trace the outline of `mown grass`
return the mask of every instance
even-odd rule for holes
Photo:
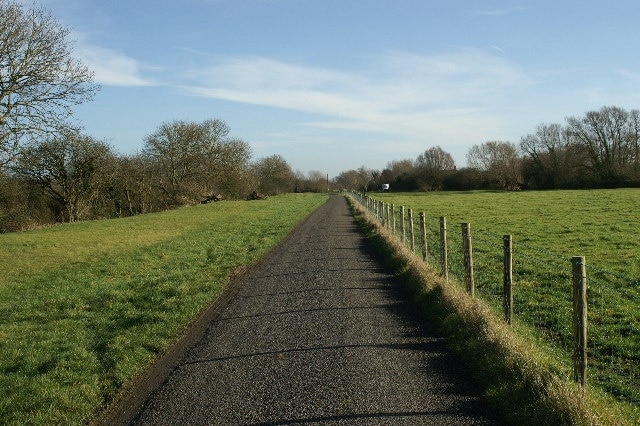
[[[393,234],[363,209],[354,204],[356,217],[375,247],[382,253],[389,264],[414,292],[414,296],[428,318],[435,322],[447,336],[450,346],[465,360],[496,410],[501,413],[507,423],[515,424],[600,425],[631,425],[640,423],[640,414],[636,407],[615,401],[612,397],[592,387],[582,388],[570,379],[571,368],[557,358],[555,349],[530,328],[520,322],[508,326],[490,305],[482,299],[471,297],[459,283],[446,280],[440,276],[437,269],[426,264]]]
[[[640,410],[640,266],[640,240],[635,229],[640,218],[640,189],[619,189],[614,190],[527,192],[494,192],[385,194],[373,194],[373,198],[425,212],[430,220],[430,245],[437,257],[437,218],[444,215],[448,220],[451,269],[458,278],[462,276],[459,223],[468,222],[472,224],[477,295],[490,302],[496,313],[500,313],[502,302],[502,235],[513,234],[514,248],[515,316],[517,320],[535,327],[542,336],[555,345],[550,350],[561,363],[569,364],[572,347],[571,256],[586,255],[589,295],[589,382]]]
[[[327,199],[324,195],[299,194],[274,197],[264,201],[244,202],[224,202],[123,219],[85,222],[20,233],[0,235],[0,261],[3,266],[0,284],[0,424],[84,424],[99,412],[128,380],[139,373],[177,339],[188,323],[222,291],[236,268],[254,263],[285,236],[300,221]]]

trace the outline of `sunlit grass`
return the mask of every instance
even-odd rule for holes
[[[479,382],[492,406],[511,424],[600,425],[636,425],[640,420],[640,408],[637,404],[621,402],[592,384],[583,389],[572,380],[571,367],[562,351],[535,329],[519,320],[508,326],[498,311],[484,300],[484,296],[472,298],[464,289],[458,276],[447,281],[439,273],[437,262],[429,267],[393,234],[371,215],[356,207],[356,217],[374,246],[383,254],[391,268],[408,284],[425,315],[443,331],[451,348],[466,362],[472,376]],[[555,303],[544,308],[553,311],[561,310],[562,301],[555,297]],[[637,370],[637,363],[631,363],[629,370]],[[536,283],[529,281],[525,286],[536,287]]]
[[[460,223],[471,222],[474,245],[474,264],[477,288],[476,295],[489,301],[498,313],[502,308],[502,235],[512,234],[514,243],[514,280],[515,314],[517,319],[535,327],[564,353],[565,362],[569,362],[572,346],[571,256],[586,256],[589,308],[589,381],[624,401],[640,406],[640,325],[640,238],[635,230],[640,218],[640,189],[616,189],[618,190],[503,192],[424,193],[400,194],[389,193],[371,194],[373,198],[425,212],[430,219],[429,242],[437,258],[438,217],[446,216],[449,230],[450,269],[462,282]]]
[[[434,219],[444,215],[450,225],[456,227],[452,232],[458,232],[458,223],[469,222],[474,228],[487,230],[497,235],[512,234],[515,241],[534,245],[566,257],[585,256],[590,264],[596,264],[605,269],[622,272],[627,276],[640,278],[640,264],[637,260],[640,254],[638,233],[635,229],[640,219],[640,189],[618,189],[612,190],[554,191],[486,192],[376,193],[371,195],[376,199],[413,208],[415,212],[422,211]]]
[[[0,283],[0,421],[4,424],[84,424],[114,396],[121,386],[167,348],[179,335],[187,323],[221,292],[235,269],[255,262],[286,235],[294,225],[325,201],[326,196],[307,194],[273,197],[266,201],[217,203],[125,219],[77,223],[21,233],[0,235],[0,261],[3,265]]]

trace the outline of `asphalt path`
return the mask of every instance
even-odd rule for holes
[[[445,340],[423,319],[407,292],[371,250],[349,211],[346,199],[332,195],[327,202],[316,211],[258,265],[234,283],[230,296],[216,307],[216,313],[202,331],[198,341],[170,366],[162,383],[143,402],[129,423],[137,425],[265,425],[312,424],[358,424],[483,425],[498,424],[462,364],[447,350]]]

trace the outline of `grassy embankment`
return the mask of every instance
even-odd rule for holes
[[[300,194],[274,197],[264,201],[244,202],[224,202],[123,219],[85,222],[20,233],[0,235],[0,348],[0,424],[84,424],[96,415],[127,381],[138,374],[178,338],[190,321],[220,294],[237,268],[254,263],[285,236],[297,223],[327,199],[325,195]]]
[[[447,317],[442,326],[454,334],[453,341],[472,363],[486,362],[488,368],[476,365],[479,377],[490,384],[488,394],[521,422],[535,414],[542,421],[554,412],[559,413],[558,421],[597,424],[635,423],[640,421],[637,353],[640,348],[640,288],[632,283],[600,274],[597,269],[590,271],[590,338],[589,391],[576,400],[572,395],[581,393],[571,384],[570,353],[571,325],[570,255],[586,255],[588,264],[631,277],[640,277],[638,237],[633,231],[640,215],[640,190],[619,190],[615,191],[575,191],[496,193],[487,192],[410,194],[373,194],[374,198],[426,212],[430,225],[430,246],[436,248],[437,217],[447,216],[450,240],[460,240],[459,222],[471,222],[474,236],[474,254],[478,287],[475,293],[481,301],[455,302],[452,294],[468,299],[460,286],[445,285],[431,275],[421,293],[431,295],[443,311],[429,309]],[[502,238],[503,234],[513,234],[516,253],[515,258],[516,325],[505,328],[501,319],[499,294],[502,286]],[[505,370],[505,365],[515,372],[523,365],[539,371],[529,374],[524,371],[516,374]],[[531,405],[513,405],[519,399],[537,401]],[[524,383],[520,393],[511,379]],[[459,263],[461,256],[456,254],[449,260]],[[385,235],[386,231],[375,229],[374,235]],[[496,336],[504,336],[507,342],[496,341]],[[602,389],[619,399],[614,402]],[[458,250],[459,244],[450,246],[450,252]],[[461,322],[473,332],[462,331]],[[407,261],[402,259],[401,268],[407,269]],[[505,358],[497,363],[493,357]],[[449,318],[449,312],[459,312]]]

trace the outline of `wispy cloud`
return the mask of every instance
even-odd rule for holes
[[[94,78],[97,83],[110,86],[152,86],[158,84],[151,79],[147,78],[142,75],[143,66],[136,60],[121,52],[111,49],[91,45],[84,43],[80,43],[76,48],[79,57],[85,65],[94,72]]]
[[[310,127],[380,133],[408,138],[432,138],[442,140],[463,140],[473,134],[486,134],[497,127],[499,119],[488,112],[504,95],[509,89],[529,84],[528,78],[518,69],[504,59],[479,50],[469,49],[445,54],[428,56],[402,52],[392,52],[371,61],[366,70],[350,72],[287,63],[258,56],[230,57],[221,59],[214,65],[189,73],[192,84],[183,88],[192,95],[287,109],[315,114],[303,124]]]

